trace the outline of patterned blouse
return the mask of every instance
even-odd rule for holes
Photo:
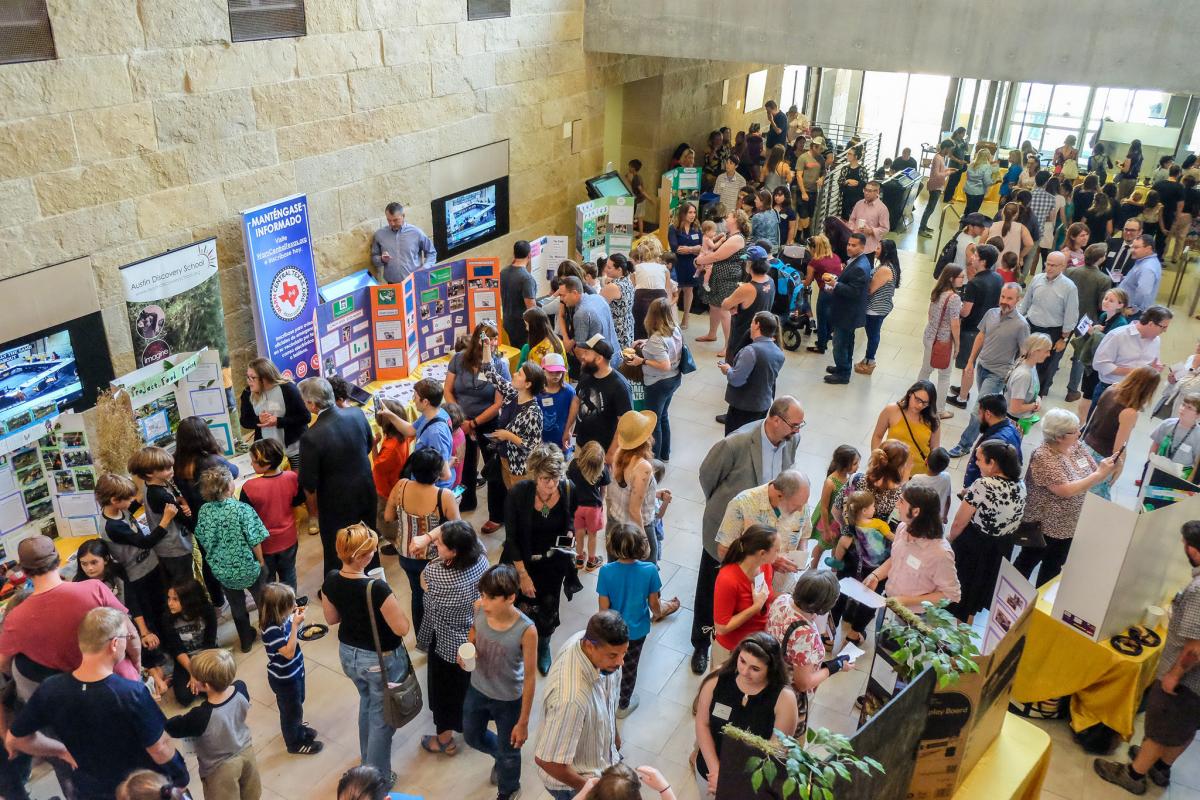
[[[523,439],[521,444],[504,441],[499,443],[500,454],[507,460],[510,472],[516,476],[524,475],[526,470],[526,460],[534,446],[541,442],[543,427],[543,414],[541,406],[536,397],[528,402],[521,404],[517,403],[518,392],[511,382],[498,373],[492,364],[486,364],[481,367],[481,372],[487,380],[494,384],[504,397],[504,406],[515,405],[516,410],[511,419],[503,428]],[[502,407],[501,417],[506,413]]]
[[[427,651],[436,637],[435,653],[444,660],[454,663],[460,646],[466,642],[474,617],[474,603],[481,596],[477,585],[489,565],[485,552],[481,553],[475,563],[463,569],[454,568],[439,559],[429,562],[422,574],[427,587],[425,591],[425,612],[418,635],[418,643]]]
[[[624,276],[611,282],[620,289],[620,296],[610,301],[611,312],[619,345],[623,349],[632,347],[634,339],[634,324],[632,308],[635,288],[629,277]]]
[[[902,493],[902,486],[897,486],[890,489],[876,489],[868,485],[865,473],[860,472],[854,474],[834,497],[833,506],[835,513],[842,514],[845,499],[852,493],[858,491],[871,491],[875,498],[876,519],[888,521]]]
[[[214,575],[223,586],[236,590],[250,588],[259,577],[261,569],[252,549],[269,537],[268,531],[252,507],[232,498],[207,502],[200,508],[194,536],[200,543]]]
[[[784,659],[790,668],[819,665],[825,658],[825,650],[820,634],[815,625],[802,623],[796,629],[788,641]],[[803,618],[795,606],[790,595],[783,594],[772,601],[769,608],[766,631],[782,643],[788,628],[795,622]]]
[[[1064,455],[1057,452],[1048,444],[1042,444],[1032,453],[1025,479],[1027,494],[1023,520],[1042,521],[1042,533],[1046,538],[1069,539],[1073,537],[1086,495],[1082,492],[1069,497],[1061,497],[1052,492],[1049,487],[1069,483],[1086,477],[1096,471],[1097,463],[1085,446],[1077,442],[1070,452]]]
[[[996,476],[979,478],[965,490],[963,501],[977,509],[971,522],[981,533],[988,536],[1001,537],[1014,533],[1021,520],[1026,504],[1026,486],[1020,481],[1012,481]]]

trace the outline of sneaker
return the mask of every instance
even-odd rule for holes
[[[640,703],[640,699],[637,693],[631,695],[628,705],[624,707],[617,707],[616,716],[619,719],[625,719],[637,709]]]
[[[1128,764],[1098,758],[1093,761],[1094,770],[1099,777],[1106,781],[1117,785],[1136,795],[1146,794],[1147,784],[1144,776],[1141,780],[1136,780],[1129,774]]]
[[[946,398],[947,403],[961,409],[966,409],[968,406],[968,400],[960,400],[956,395],[951,395]]]
[[[952,396],[956,396],[960,393],[961,387],[957,386],[951,385],[949,391]]]
[[[287,748],[287,752],[291,754],[314,755],[322,751],[324,746],[322,742],[313,740],[314,741],[307,741],[301,744]]]
[[[922,238],[933,238],[933,231],[929,229],[922,229],[918,231],[918,236]]]
[[[958,445],[956,445],[948,451],[948,455],[952,458],[960,458],[968,454],[968,450],[965,449]]]
[[[1147,777],[1159,787],[1167,787],[1170,783],[1171,771],[1171,767],[1161,768],[1157,763],[1148,770]],[[1131,761],[1135,761],[1140,751],[1140,746],[1136,745],[1131,745],[1128,749],[1128,753]]]
[[[496,800],[518,800],[521,793],[519,788],[510,793],[498,792]]]

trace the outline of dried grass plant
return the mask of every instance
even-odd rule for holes
[[[122,388],[111,388],[102,392],[97,399],[96,437],[93,456],[99,474],[110,472],[126,474],[128,461],[143,445],[137,426],[128,394]]]

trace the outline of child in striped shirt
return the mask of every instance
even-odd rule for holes
[[[316,740],[317,731],[303,723],[303,704],[305,697],[305,673],[303,656],[299,646],[298,633],[305,616],[306,606],[297,606],[294,590],[286,584],[274,582],[263,587],[259,603],[259,616],[262,638],[268,659],[268,682],[277,699],[282,733],[288,752],[294,754],[317,754],[323,749],[323,743]]]

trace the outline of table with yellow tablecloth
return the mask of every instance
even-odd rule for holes
[[[1137,656],[1120,654],[1107,642],[1094,642],[1051,616],[1053,603],[1045,597],[1048,590],[1059,582],[1056,578],[1041,588],[1013,685],[1012,700],[1019,703],[1039,702],[1070,696],[1072,728],[1077,732],[1102,722],[1127,740],[1132,736],[1135,718],[1142,695],[1154,680],[1162,647],[1146,648]],[[1158,634],[1165,639],[1165,630],[1159,629]]]
[[[1039,800],[1043,784],[1049,769],[1051,746],[1050,736],[1037,726],[1010,713],[1006,717],[1000,733],[953,795],[954,800]]]

